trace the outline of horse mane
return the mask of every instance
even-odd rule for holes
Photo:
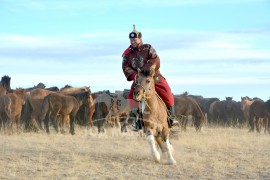
[[[141,74],[145,77],[150,76],[150,72],[152,71],[145,69],[144,68],[141,72]]]
[[[39,83],[35,86],[33,87],[35,88],[39,88],[44,89],[46,87],[45,84],[40,82],[41,83]]]
[[[52,86],[54,87],[45,88],[45,90],[55,91],[59,91],[59,88],[56,86]]]
[[[91,92],[90,93],[90,89],[89,91],[81,92],[77,93],[69,94],[70,95],[76,98],[76,99],[80,99],[80,100],[85,98],[85,95],[89,96]]]
[[[268,107],[270,107],[270,99],[265,102]]]
[[[179,95],[187,96],[190,94],[186,91],[181,94]]]
[[[82,87],[76,87],[66,88],[62,88],[61,87],[60,92],[66,94],[71,94],[79,92],[83,92],[90,91],[91,93],[91,90],[89,86],[88,87],[86,86]]]
[[[59,90],[61,91],[68,88],[74,88],[72,86],[67,84],[68,85],[66,85]]]
[[[253,99],[248,96],[245,96],[248,100],[252,101]]]
[[[261,98],[255,97],[251,100],[256,100],[263,101]]]

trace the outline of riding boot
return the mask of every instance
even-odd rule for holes
[[[142,117],[141,117],[138,109],[137,108],[133,108],[130,112],[129,114],[130,116],[129,118],[133,120],[134,122],[133,128],[130,130],[134,131],[138,131],[142,129],[143,124]]]
[[[169,122],[168,120],[169,127],[171,127],[180,123],[178,121],[176,118],[175,112],[174,109],[174,105],[171,106],[166,108],[168,109],[169,112],[168,116],[169,114]]]

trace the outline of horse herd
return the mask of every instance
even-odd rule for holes
[[[127,132],[134,121],[134,119],[129,118],[129,109],[127,97],[129,90],[117,91],[113,93],[109,91],[91,92],[90,87],[76,87],[66,86],[60,89],[56,87],[47,88],[41,83],[34,87],[25,89],[21,88],[15,89],[10,89],[10,82],[11,78],[8,76],[3,76],[0,83],[0,130],[8,133],[12,133],[14,124],[16,125],[18,131],[39,131],[45,129],[46,133],[50,133],[49,125],[52,125],[57,132],[65,133],[66,124],[68,125],[70,134],[75,134],[75,123],[81,126],[86,126],[88,129],[96,125],[99,133],[103,133],[107,127],[119,127],[122,132]],[[221,101],[217,98],[205,98],[201,96],[190,95],[186,92],[182,94],[174,95],[175,101],[175,113],[179,121],[181,130],[185,130],[189,119],[197,131],[200,131],[203,126],[227,126],[240,127],[249,126],[252,132],[255,128],[259,133],[264,126],[265,132],[269,132],[270,104],[270,100],[265,102],[258,98],[252,99],[248,97],[242,97],[241,102],[234,101],[232,97],[226,97],[226,100]]]

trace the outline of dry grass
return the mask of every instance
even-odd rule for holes
[[[106,134],[101,135],[91,132],[89,132],[82,128],[76,127],[76,135],[64,134],[55,134],[53,130],[50,136],[43,132],[38,134],[32,133],[25,133],[9,135],[0,134],[0,179],[137,179],[246,179],[270,179],[270,135],[251,133],[247,133],[248,129],[216,128],[206,128],[200,133],[196,133],[194,129],[190,128],[185,132],[179,133],[177,137],[171,138],[171,141],[174,147],[174,156],[177,162],[175,166],[166,164],[166,158],[164,158],[160,164],[154,163],[150,156],[150,152],[145,137],[138,137],[136,133],[131,133],[122,134],[114,130],[108,130]]]

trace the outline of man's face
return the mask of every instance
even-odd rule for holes
[[[139,46],[138,45],[141,43],[141,39],[139,38],[130,38],[130,44],[133,45],[131,46],[135,48]]]

